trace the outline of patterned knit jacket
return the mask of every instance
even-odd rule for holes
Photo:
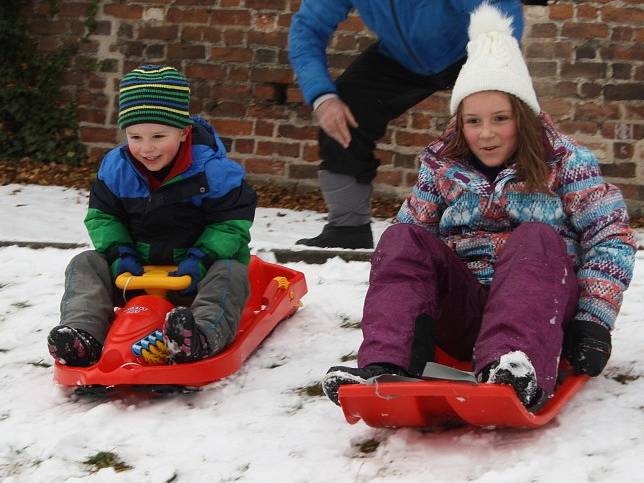
[[[627,211],[620,190],[603,180],[597,159],[589,149],[582,147],[556,130],[547,116],[541,117],[551,147],[550,172],[547,183],[550,193],[524,192],[524,182],[517,180],[515,165],[511,164],[500,172],[492,184],[466,160],[451,160],[437,157],[450,133],[429,145],[420,155],[421,164],[417,183],[399,211],[396,222],[419,224],[440,237],[466,264],[482,284],[491,284],[496,258],[514,228],[524,222],[541,222],[550,225],[562,236],[573,259],[580,289],[576,319],[596,322],[612,329],[622,301],[622,296],[632,277],[636,245],[633,231],[629,228]]]

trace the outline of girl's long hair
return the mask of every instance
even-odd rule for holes
[[[516,117],[518,133],[518,147],[514,155],[518,178],[525,182],[525,191],[550,192],[546,184],[549,172],[546,156],[550,154],[545,144],[547,140],[544,127],[540,119],[523,101],[511,94],[507,94],[510,99],[513,113]],[[468,160],[472,155],[465,138],[461,102],[454,117],[450,123],[449,131],[453,131],[453,135],[447,138],[438,155],[446,158],[460,160]]]

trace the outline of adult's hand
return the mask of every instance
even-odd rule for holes
[[[349,127],[357,128],[358,124],[348,106],[338,97],[332,97],[320,104],[314,112],[322,129],[332,138],[338,142],[345,150],[349,145],[351,141],[351,135]]]

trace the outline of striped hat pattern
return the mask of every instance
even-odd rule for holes
[[[120,83],[119,96],[119,108],[118,127],[123,129],[131,125],[143,123],[157,123],[182,128],[192,124],[189,113],[190,93],[190,84],[183,74],[169,66],[141,65],[124,76]]]

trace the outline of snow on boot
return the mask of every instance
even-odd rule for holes
[[[334,366],[329,369],[322,380],[322,387],[325,395],[333,402],[339,406],[338,392],[341,385],[352,384],[363,384],[370,378],[386,374],[391,375],[406,375],[406,371],[399,367],[392,364],[382,363],[374,363],[362,368],[357,368],[342,366]]]
[[[81,366],[85,367],[95,364],[100,357],[102,349],[101,345],[95,338],[85,331],[71,327],[59,325],[53,328],[50,332],[47,339],[48,349],[52,357],[60,364],[72,366]]]
[[[190,362],[202,359],[208,356],[208,345],[205,337],[197,326],[192,312],[187,307],[177,307],[167,313],[163,329],[163,339],[168,351],[169,362],[174,363],[181,363]]]
[[[302,245],[315,247],[334,248],[359,249],[368,249],[373,248],[373,238],[370,223],[358,226],[338,226],[327,224],[325,225],[321,234],[315,237],[306,239],[300,239],[295,242],[296,245]]]
[[[483,382],[495,384],[506,384],[512,386],[524,406],[529,407],[537,402],[540,391],[537,386],[536,375],[533,365],[523,351],[514,351],[506,354],[486,367],[478,377]]]

